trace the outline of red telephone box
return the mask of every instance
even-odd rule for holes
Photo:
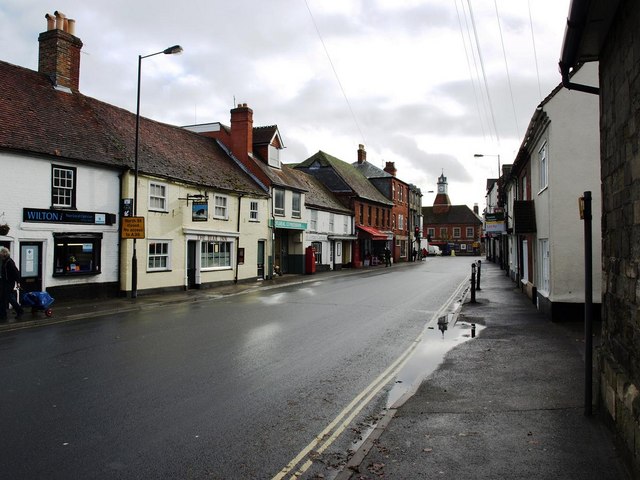
[[[313,247],[310,246],[305,249],[305,270],[306,274],[312,274],[316,272],[315,252]]]

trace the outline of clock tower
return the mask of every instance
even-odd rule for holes
[[[447,179],[444,175],[444,173],[438,178],[437,187],[437,194],[435,198],[433,203],[434,213],[444,213],[448,211],[451,207],[451,203],[448,194],[448,186]]]

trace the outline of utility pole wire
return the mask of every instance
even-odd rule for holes
[[[495,116],[492,102],[487,80],[486,74],[479,41],[476,27],[470,0],[467,0],[469,10],[476,43],[478,54],[483,76],[486,93],[489,101],[489,109],[490,107],[492,121],[498,145],[498,148],[500,145],[500,139],[498,130],[496,124],[495,120]]]
[[[318,36],[322,44],[324,50],[334,74],[340,89],[343,95],[353,119],[362,139],[363,144],[367,145],[366,144],[365,138],[353,109],[341,82],[337,72],[335,68],[330,55],[320,32],[312,12],[310,8],[307,0],[304,1],[315,29]]]
[[[531,11],[531,5],[529,0],[528,2],[528,6],[530,25],[531,33],[535,64],[538,85],[539,95],[539,102],[542,102],[543,98],[542,95],[539,70],[537,55],[533,25]]]
[[[480,106],[480,101],[478,91],[473,75],[473,71],[471,67],[471,63],[469,59],[469,51],[467,48],[467,42],[465,37],[460,14],[457,1],[455,3],[462,42],[464,47],[467,64],[470,78],[474,94],[478,116],[483,135],[485,142],[487,139],[487,134],[484,127],[484,123]],[[462,6],[464,11],[464,5],[462,5]]]
[[[497,3],[497,0],[494,0],[494,3],[499,30],[501,43],[505,65],[511,101],[514,117],[516,129],[516,137],[520,139],[520,133],[517,116],[514,99],[512,87],[509,70],[505,47],[503,37]]]

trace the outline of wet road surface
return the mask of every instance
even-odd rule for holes
[[[274,478],[364,391],[373,393],[366,406],[352,415],[354,426],[386,403],[397,382],[382,375],[410,349],[420,351],[418,340],[469,274],[470,258],[431,258],[417,266],[373,270],[369,273],[197,303],[154,309],[0,335],[0,452],[0,470],[10,478]],[[311,478],[333,455],[338,463],[359,433],[357,427],[347,426],[302,478]],[[370,386],[379,379],[376,391]],[[411,385],[410,378],[399,381]]]

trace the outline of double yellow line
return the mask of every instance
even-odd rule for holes
[[[298,478],[308,470],[314,462],[311,458],[307,458],[312,451],[314,456],[323,452],[346,430],[353,420],[385,385],[396,376],[421,342],[424,334],[424,329],[405,351],[381,374],[348,404],[327,427],[321,432],[293,459],[271,480],[280,480],[291,474],[289,479],[294,480]],[[456,289],[448,300],[427,324],[425,328],[447,310],[467,284],[466,278]],[[302,463],[301,467],[295,468]]]

